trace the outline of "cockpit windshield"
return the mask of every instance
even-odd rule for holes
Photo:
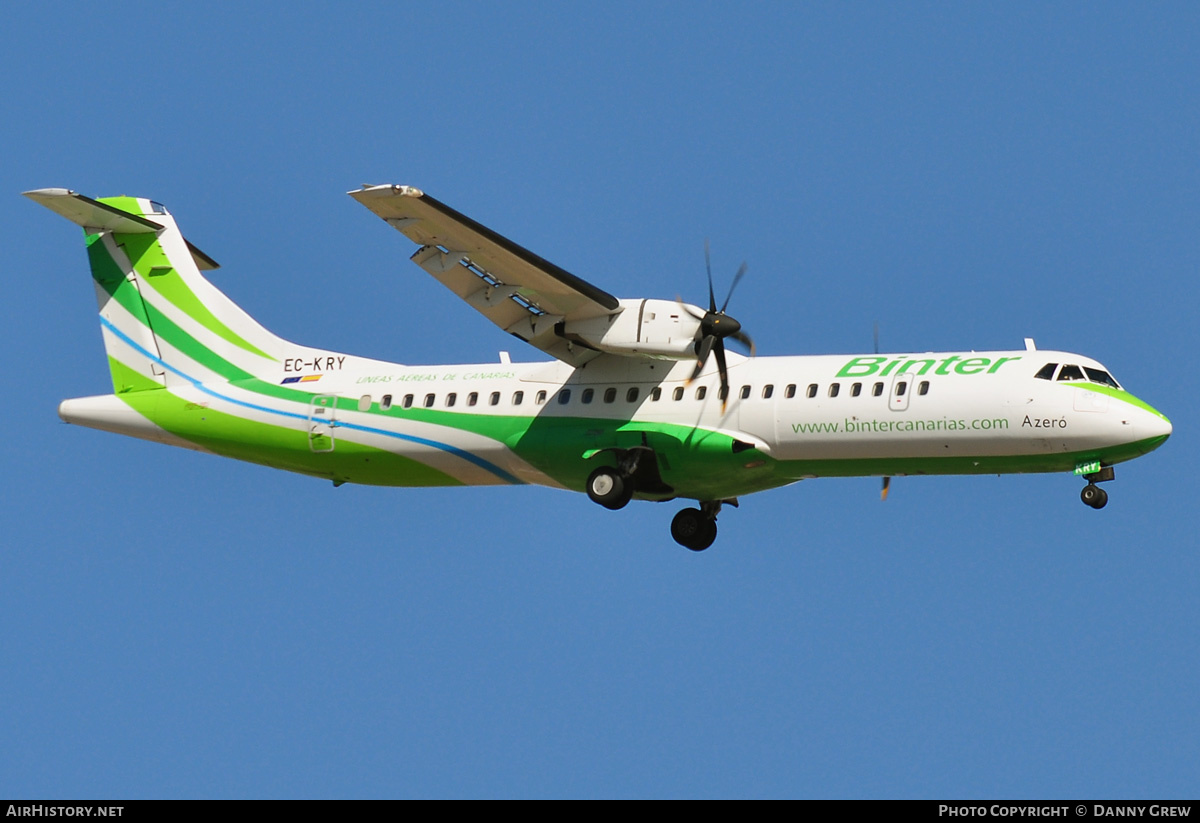
[[[1122,388],[1109,373],[1103,370],[1087,367],[1083,368],[1091,382],[1109,386],[1116,389]]]
[[[1106,370],[1069,364],[1065,364],[1060,367],[1055,363],[1047,363],[1035,374],[1035,378],[1049,381],[1066,382],[1078,382],[1085,381],[1118,389],[1122,389],[1120,385]]]

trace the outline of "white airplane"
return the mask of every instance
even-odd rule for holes
[[[725,349],[727,339],[752,348],[749,338],[713,297],[711,270],[707,309],[666,299],[617,299],[412,187],[379,184],[348,193],[419,247],[410,259],[500,328],[555,358],[550,362],[517,364],[502,353],[499,363],[409,367],[291,343],[267,331],[200,275],[218,264],[183,238],[166,208],[136,197],[88,198],[66,189],[40,189],[25,195],[84,228],[114,393],[63,401],[58,414],[72,423],[348,483],[406,486],[532,484],[583,491],[599,505],[618,510],[632,500],[695,500],[671,522],[673,539],[696,552],[713,544],[718,512],[747,494],[817,477],[878,476],[884,480],[903,475],[1071,472],[1087,481],[1080,497],[1094,509],[1104,507],[1108,494],[1096,484],[1113,479],[1113,465],[1153,451],[1173,432],[1168,418],[1128,392],[1097,361],[1079,354],[1037,350],[1030,339],[1023,350],[748,358]]]

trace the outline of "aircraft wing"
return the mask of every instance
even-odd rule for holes
[[[562,323],[617,314],[621,310],[617,298],[568,272],[449,207],[416,188],[396,185],[373,185],[348,193],[420,247],[411,259],[499,327],[564,362],[577,367],[600,354],[581,340],[561,337]]]

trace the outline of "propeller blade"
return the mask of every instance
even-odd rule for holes
[[[881,501],[886,501],[890,485],[891,476],[885,476],[882,481]]]
[[[720,310],[721,313],[724,313],[729,303],[735,289],[741,279],[747,271],[747,264],[743,261],[736,274],[733,280],[729,291],[723,305]]]
[[[746,333],[739,330],[739,331],[729,336],[748,348],[751,356],[754,356],[756,351],[755,346],[751,338]]]
[[[727,406],[729,391],[728,375],[727,371],[724,344],[722,340],[718,338],[714,346],[714,353],[717,364],[720,377],[720,393],[722,414],[724,414]]]
[[[710,335],[706,335],[700,340],[697,352],[697,363],[691,375],[686,382],[689,384],[697,378],[702,372],[708,356],[713,346],[715,338]]]
[[[709,242],[707,238],[705,240],[705,256],[709,297],[709,312],[715,312],[716,308],[711,268]]]
[[[681,298],[677,296],[677,304],[681,310],[696,319],[703,321],[707,314],[699,312],[696,308],[688,304],[683,303]]]

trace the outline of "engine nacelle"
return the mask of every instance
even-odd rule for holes
[[[621,299],[619,310],[611,315],[562,323],[558,335],[604,352],[618,354],[637,354],[661,359],[682,360],[694,358],[696,337],[705,310],[688,305],[692,312],[676,301],[648,299]]]

